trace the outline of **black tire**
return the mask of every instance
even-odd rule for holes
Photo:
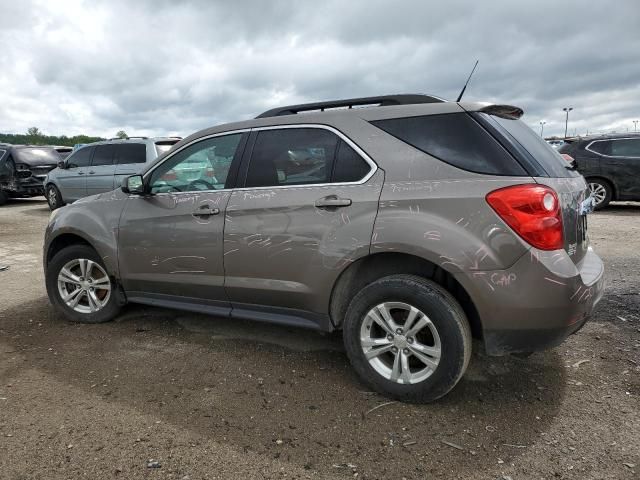
[[[372,389],[386,396],[403,401],[426,403],[434,401],[448,393],[456,385],[463,375],[471,358],[472,342],[471,330],[464,311],[452,295],[436,283],[421,277],[409,275],[392,275],[378,280],[365,287],[354,297],[349,306],[344,320],[343,335],[346,351],[352,365],[361,380]],[[436,368],[427,378],[417,383],[403,384],[386,378],[375,370],[366,357],[361,345],[360,334],[363,323],[368,312],[382,302],[402,302],[413,306],[425,314],[437,329],[441,346],[441,355]]]
[[[0,206],[5,205],[8,200],[9,197],[8,197],[7,193],[1,190],[0,191]]]
[[[106,304],[99,310],[95,312],[81,313],[68,306],[62,298],[58,286],[58,276],[61,270],[68,262],[78,259],[85,259],[93,261],[97,264],[106,272],[106,268],[99,255],[90,247],[86,245],[72,245],[56,253],[47,265],[47,269],[45,273],[46,287],[49,298],[54,307],[72,321],[82,323],[101,323],[113,320],[119,312],[121,307],[118,301],[116,284],[113,278],[109,275],[111,291]]]
[[[61,194],[59,190],[54,184],[48,184],[45,190],[45,196],[47,200],[50,210],[52,211],[65,205],[62,199]]]
[[[596,200],[595,210],[600,210],[608,206],[608,205],[612,199],[613,191],[611,184],[607,181],[603,179],[599,178],[591,178],[587,180],[588,184],[592,193],[596,191],[600,192],[604,192],[604,196],[600,195],[601,201]]]

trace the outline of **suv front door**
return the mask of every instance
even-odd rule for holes
[[[149,187],[150,195],[129,197],[122,214],[119,229],[119,269],[124,288],[130,298],[149,303],[150,299],[168,306],[173,302],[196,303],[210,307],[212,313],[228,312],[229,304],[224,293],[223,244],[224,213],[231,194],[229,188],[235,176],[228,174],[233,165],[238,163],[247,135],[240,132],[206,138],[182,148],[145,175],[145,182]],[[189,176],[180,175],[186,164],[189,168]],[[225,151],[225,158],[217,158],[216,150]],[[199,164],[200,172],[194,172],[194,164]]]
[[[64,201],[69,203],[84,197],[87,195],[86,184],[86,178],[89,167],[95,148],[92,146],[86,146],[77,150],[66,159],[66,168],[60,170],[58,174],[58,181],[61,193]]]
[[[225,289],[237,315],[257,318],[261,314],[290,313],[295,320],[288,320],[310,326],[327,321],[329,299],[335,280],[347,265],[368,253],[384,175],[360,149],[334,129],[321,126],[290,126],[275,128],[256,129],[252,132],[245,157],[238,177],[244,187],[234,190],[228,205],[224,236]]]

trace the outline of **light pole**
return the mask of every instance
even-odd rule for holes
[[[544,126],[546,123],[546,121],[541,121],[539,122],[541,127],[540,134],[540,136],[543,137],[543,132]]]
[[[638,120],[635,120],[633,121],[634,125],[634,132],[637,132],[637,126]]]
[[[563,108],[563,111],[566,112],[565,129],[565,136],[564,134],[565,139],[567,138],[567,134],[568,118],[569,112],[573,110],[573,107],[567,107]]]

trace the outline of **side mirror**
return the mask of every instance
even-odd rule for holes
[[[61,169],[65,169],[66,167],[65,161],[64,160],[60,160],[57,164],[57,167]]]
[[[123,179],[121,189],[124,193],[129,194],[137,194],[141,195],[145,193],[144,183],[142,175],[133,175]]]

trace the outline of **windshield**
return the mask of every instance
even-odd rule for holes
[[[18,162],[33,165],[49,164],[54,165],[58,163],[61,158],[53,148],[32,148],[19,148],[14,151]]]

